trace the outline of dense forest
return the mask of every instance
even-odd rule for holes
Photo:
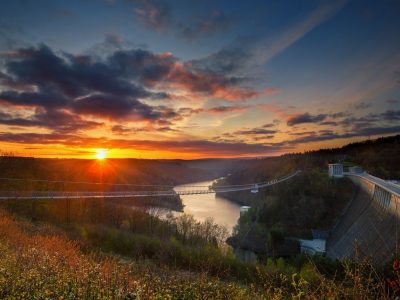
[[[254,182],[260,182],[279,177],[296,170],[302,171],[299,175],[289,181],[277,185],[270,188],[262,189],[256,195],[247,192],[221,193],[224,197],[243,205],[248,205],[252,208],[240,219],[234,236],[227,241],[232,245],[266,255],[290,255],[299,251],[289,238],[311,238],[312,230],[322,230],[328,232],[333,227],[347,204],[356,192],[356,187],[346,178],[333,180],[329,178],[327,172],[329,163],[342,162],[346,168],[353,165],[359,165],[371,174],[386,179],[400,179],[400,135],[350,144],[340,148],[312,151],[301,154],[287,154],[279,157],[259,159],[255,165],[236,172],[218,181],[216,185],[227,185]]]
[[[194,161],[172,160],[111,159],[105,161],[81,159],[44,159],[29,157],[17,157],[7,153],[0,153],[0,191],[104,191],[144,190],[148,191],[157,190],[171,190],[174,185],[198,181],[213,179],[245,167],[246,161],[238,160],[236,165],[235,160],[221,159],[207,159]],[[118,199],[119,204],[134,206],[157,206],[177,210],[182,210],[182,204],[178,196],[172,197],[136,198]],[[115,202],[112,198],[110,201]]]
[[[245,166],[247,160],[219,159],[208,159],[191,161],[179,160],[156,160],[134,159],[108,159],[105,161],[86,159],[50,159],[27,157],[17,157],[11,154],[0,152],[0,165],[2,177],[33,179],[38,179],[93,182],[114,183],[149,184],[156,184],[175,185],[198,181],[213,179],[227,174]]]

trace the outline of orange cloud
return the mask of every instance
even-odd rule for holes
[[[168,74],[164,83],[168,87],[178,89],[183,89],[192,93],[201,93],[216,98],[230,101],[243,100],[259,96],[259,93],[253,90],[242,88],[237,86],[237,80],[210,73],[206,73],[199,70],[194,71],[189,69],[182,63],[176,62]]]

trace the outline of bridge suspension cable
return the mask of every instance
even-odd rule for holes
[[[104,192],[74,191],[13,191],[0,192],[0,200],[15,199],[69,199],[92,198],[124,198],[141,197],[164,196],[190,195],[197,194],[221,193],[251,190],[256,186],[258,188],[262,188],[276,184],[287,180],[301,173],[298,170],[290,174],[280,178],[268,181],[250,184],[242,185],[216,186],[183,186],[174,190],[174,186],[158,185],[111,184],[107,185],[122,185],[156,187],[169,187],[169,190],[132,191],[108,191]],[[70,183],[68,181],[49,181],[38,179],[29,180],[31,181],[62,183]],[[78,183],[83,184],[83,182],[72,182],[71,183]],[[86,183],[89,184],[101,184],[99,183]],[[25,179],[16,179],[20,181]],[[10,181],[10,178],[5,179]]]

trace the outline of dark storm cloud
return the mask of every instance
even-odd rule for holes
[[[140,49],[134,49],[132,50],[121,50],[116,52],[109,56],[108,60],[108,64],[113,66],[121,76],[132,78],[137,80],[145,85],[151,86],[166,78],[174,67],[174,65],[177,60],[172,54],[164,54],[158,55],[148,51]]]
[[[184,116],[165,106],[146,103],[142,100],[162,100],[171,98],[170,89],[183,89],[191,93],[229,100],[243,99],[255,96],[257,92],[240,88],[240,79],[227,76],[210,71],[196,69],[189,63],[182,63],[170,53],[155,54],[149,51],[139,49],[127,50],[115,50],[105,58],[101,59],[87,55],[73,55],[66,53],[57,53],[47,46],[42,44],[37,47],[22,48],[2,53],[4,70],[0,75],[0,84],[4,90],[0,94],[0,102],[6,103],[13,106],[23,106],[42,109],[46,111],[64,111],[79,114],[79,118],[87,116],[93,116],[114,119],[149,120],[165,127],[171,125],[173,121],[181,120]],[[222,106],[208,110],[211,113],[234,111],[245,108]],[[38,123],[37,116],[33,116],[26,126]],[[112,42],[119,44],[118,38],[112,37]],[[24,123],[17,120],[12,121],[10,117],[7,122]],[[168,93],[161,88],[169,89]],[[55,124],[59,121],[54,119]]]
[[[200,68],[192,62],[182,63],[170,53],[155,54],[145,50],[137,49],[132,50],[117,51],[108,58],[108,63],[114,67],[120,75],[126,77],[134,79],[144,86],[150,88],[162,85],[166,87],[179,88],[186,90],[193,93],[198,93],[225,100],[233,100],[250,98],[259,95],[254,91],[249,89],[241,88],[242,78],[228,74],[205,68]]]
[[[16,126],[37,126],[39,122],[38,122],[35,120],[31,120],[20,117],[16,117],[6,113],[2,112],[0,112],[0,124]]]
[[[122,97],[111,95],[98,94],[82,98],[72,103],[72,107],[74,111],[80,114],[107,117],[113,119],[123,118],[132,115],[132,114],[139,118],[154,119],[159,116],[151,107],[132,98],[126,97]]]
[[[56,110],[52,109],[48,110],[41,109],[37,109],[34,115],[28,118],[17,115],[17,116],[2,112],[0,112],[0,124],[23,127],[41,127],[51,129],[55,132],[75,132],[81,130],[94,128],[103,124],[98,122],[92,121],[84,120],[78,116],[62,110]]]
[[[58,107],[63,107],[67,106],[69,102],[68,98],[61,94],[56,91],[42,89],[41,91],[35,92],[26,92],[6,91],[0,93],[0,102],[5,102],[12,105],[22,106],[45,107],[49,108]]]
[[[6,59],[5,66],[8,75],[21,83],[36,85],[40,92],[47,93],[52,92],[53,94],[58,93],[70,98],[78,97],[92,91],[122,95],[129,95],[139,97],[144,97],[150,94],[142,88],[136,86],[123,77],[111,66],[104,63],[93,61],[87,56],[75,56],[67,54],[62,55],[58,55],[51,50],[48,46],[42,44],[37,48],[26,48],[15,51],[11,56]]]
[[[86,120],[82,119],[79,115],[77,115],[65,110],[47,109],[37,109],[33,119],[37,121],[39,126],[48,128],[54,130],[54,132],[75,132],[81,130],[96,128],[104,123],[94,121]]]
[[[34,85],[21,83],[15,80],[11,77],[1,72],[0,73],[0,86],[2,86],[9,89],[20,91],[33,92],[35,89]]]

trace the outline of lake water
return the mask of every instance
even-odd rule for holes
[[[180,196],[184,206],[184,213],[190,214],[194,216],[196,220],[203,221],[208,217],[212,217],[215,223],[226,227],[230,233],[231,233],[239,218],[240,214],[240,206],[228,200],[213,193],[209,194],[191,195],[184,195]],[[208,186],[212,185],[213,181],[204,181],[177,186],[174,188],[176,191],[190,188],[187,186]]]

